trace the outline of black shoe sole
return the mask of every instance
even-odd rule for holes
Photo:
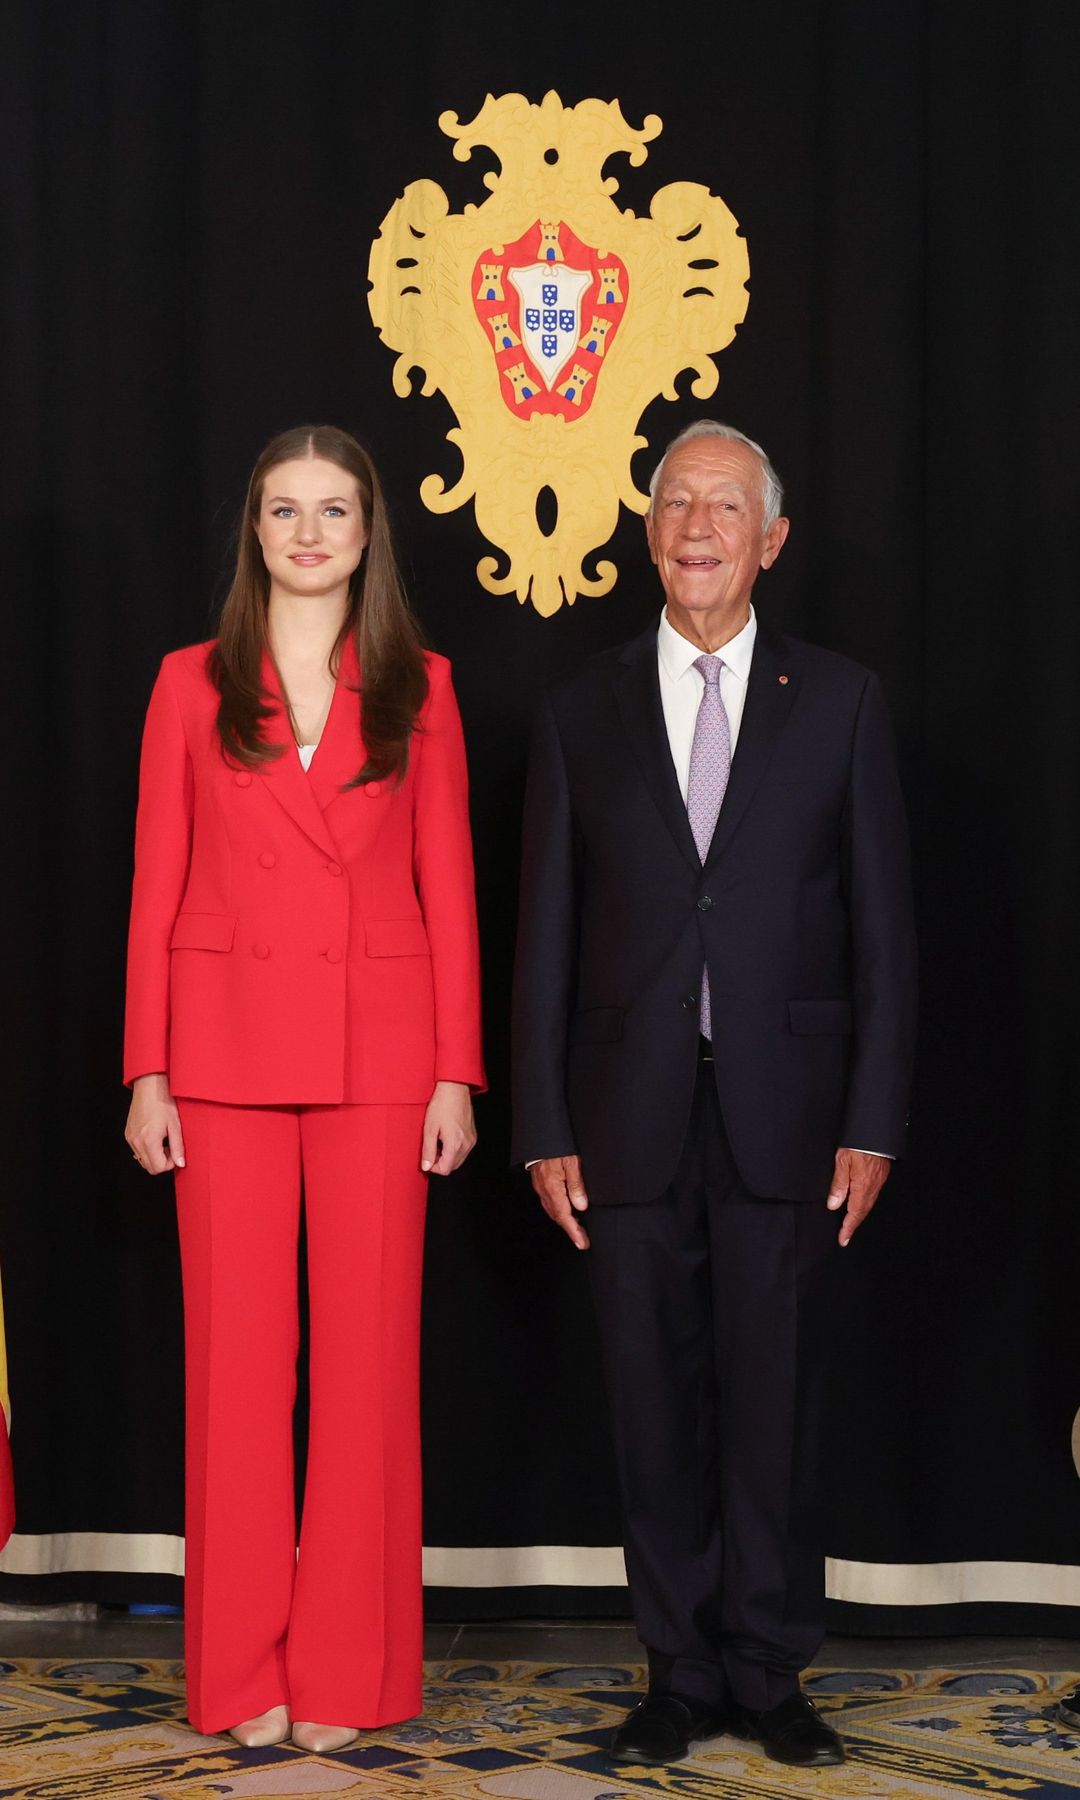
[[[670,1757],[654,1757],[633,1750],[619,1751],[612,1749],[607,1752],[607,1759],[611,1764],[620,1765],[659,1767],[668,1766],[684,1759],[688,1751],[684,1750]]]
[[[684,1760],[695,1746],[723,1734],[726,1728],[723,1723],[693,1736],[684,1748],[667,1757],[651,1756],[633,1748],[619,1749],[613,1747],[606,1752],[608,1759],[611,1763],[655,1767],[664,1767]]]
[[[767,1758],[789,1767],[812,1768],[839,1766],[845,1762],[846,1758],[843,1752],[822,1751],[805,1758],[788,1756],[775,1749],[763,1744],[763,1748]]]
[[[732,1734],[743,1740],[758,1743],[768,1758],[785,1766],[810,1768],[839,1766],[848,1759],[841,1745],[834,1749],[824,1748],[808,1757],[788,1756],[780,1749],[765,1742],[759,1735],[740,1723],[733,1723],[729,1728]]]

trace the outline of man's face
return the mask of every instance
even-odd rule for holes
[[[760,463],[756,455],[740,442],[719,437],[701,437],[679,446],[666,459],[646,524],[651,554],[670,604],[694,614],[716,613],[741,622],[748,616],[751,591],[759,569],[772,566],[787,535],[788,520],[779,518],[763,533],[763,495]]]

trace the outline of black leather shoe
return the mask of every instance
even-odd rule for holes
[[[1058,1703],[1057,1710],[1057,1717],[1061,1722],[1074,1728],[1080,1729],[1080,1684],[1074,1689],[1062,1696]]]
[[[803,1767],[816,1767],[840,1764],[845,1760],[845,1752],[838,1734],[822,1719],[809,1699],[800,1690],[774,1708],[757,1712],[744,1708],[737,1708],[731,1721],[731,1728],[738,1736],[759,1740],[768,1757],[784,1764]]]
[[[680,1760],[694,1741],[716,1735],[724,1729],[724,1721],[715,1708],[693,1699],[685,1699],[669,1694],[649,1693],[635,1706],[614,1733],[609,1753],[611,1760],[621,1763],[658,1765]]]

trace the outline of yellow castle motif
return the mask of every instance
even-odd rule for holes
[[[541,221],[541,234],[539,251],[540,259],[552,262],[560,262],[564,260],[560,241],[560,221]]]
[[[594,314],[590,325],[579,340],[579,346],[589,350],[598,356],[603,356],[605,340],[611,327],[611,320],[603,318],[599,315]]]
[[[509,315],[506,311],[489,317],[488,324],[492,330],[494,339],[497,345],[502,348],[519,347],[521,340],[509,322]]]
[[[422,395],[443,392],[459,423],[446,434],[463,461],[455,481],[429,474],[419,490],[426,507],[439,514],[473,501],[479,531],[510,563],[500,576],[499,558],[485,554],[476,566],[480,585],[492,594],[512,594],[548,616],[581,594],[604,595],[617,580],[615,564],[601,559],[590,577],[583,561],[612,537],[621,505],[644,514],[648,503],[631,478],[631,457],[648,443],[637,431],[643,412],[658,395],[674,401],[679,373],[692,368],[694,397],[708,399],[720,379],[714,358],[731,340],[747,309],[747,249],[727,205],[699,182],[676,182],[654,193],[647,218],[614,204],[619,182],[602,170],[617,151],[640,167],[663,125],[651,114],[637,130],[624,120],[619,103],[588,99],[568,107],[551,91],[539,106],[516,94],[489,96],[471,123],[448,111],[438,121],[462,162],[481,144],[495,152],[500,169],[483,177],[489,197],[454,214],[442,188],[432,179],[412,182],[386,215],[369,255],[370,311],[382,340],[397,353],[392,380],[402,398],[412,393],[410,370],[423,371]],[[546,488],[555,494],[558,515],[549,536],[539,528],[536,498]],[[523,241],[533,246],[534,263],[526,269],[505,253]]]
[[[592,372],[587,368],[575,362],[568,380],[564,381],[560,391],[566,399],[580,406],[583,392],[587,384],[592,378]]]
[[[502,283],[502,264],[481,264],[481,275],[477,290],[477,297],[490,300],[501,300],[505,298]]]

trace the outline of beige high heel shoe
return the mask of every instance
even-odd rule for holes
[[[288,1708],[282,1704],[229,1728],[228,1734],[243,1747],[260,1748],[278,1744],[285,1741],[289,1735],[291,1723]]]
[[[344,1749],[358,1739],[360,1731],[356,1728],[328,1725],[307,1721],[296,1721],[292,1728],[292,1742],[300,1748],[316,1754],[328,1754]]]

